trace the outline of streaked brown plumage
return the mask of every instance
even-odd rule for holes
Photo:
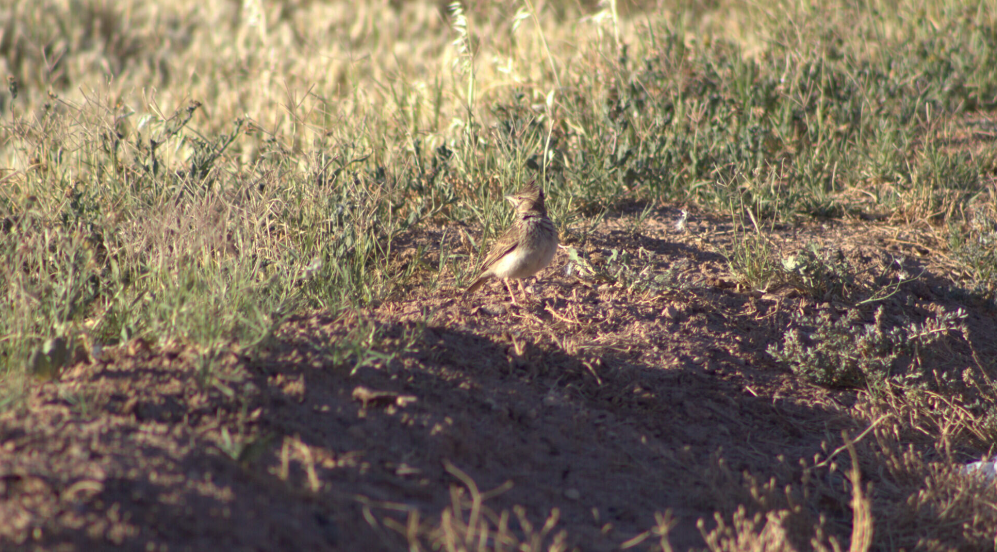
[[[547,266],[553,258],[559,244],[557,231],[548,216],[545,206],[545,197],[541,188],[532,182],[518,192],[505,198],[514,205],[516,212],[515,218],[511,226],[493,245],[483,265],[483,271],[467,289],[465,294],[472,294],[490,278],[503,279],[515,305],[516,300],[508,283],[509,278],[521,279],[531,277]]]

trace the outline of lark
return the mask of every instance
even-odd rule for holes
[[[517,279],[525,301],[526,297],[521,280],[533,276],[548,265],[555,255],[559,242],[557,232],[546,211],[544,192],[533,181],[517,193],[506,197],[516,209],[515,220],[509,229],[495,242],[486,258],[483,271],[467,289],[465,295],[473,293],[491,278],[502,278],[514,304],[518,304],[509,284],[508,279]]]

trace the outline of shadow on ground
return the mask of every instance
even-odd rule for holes
[[[652,218],[635,235],[628,221],[611,221],[579,247],[596,257],[613,259],[612,250],[626,248],[629,256],[613,282],[581,280],[565,275],[563,255],[533,289],[528,306],[513,306],[499,283],[468,299],[451,289],[410,291],[373,308],[333,317],[319,313],[286,321],[266,348],[249,355],[229,351],[206,357],[188,349],[134,342],[114,348],[99,362],[74,366],[57,382],[29,384],[24,407],[0,414],[0,536],[6,549],[69,550],[129,549],[144,550],[395,550],[444,543],[468,519],[471,497],[483,499],[483,522],[496,530],[506,512],[510,538],[554,543],[563,529],[567,547],[609,551],[645,536],[667,510],[675,522],[667,534],[676,550],[706,546],[696,521],[710,531],[717,511],[728,517],[742,504],[763,512],[793,501],[788,485],[826,492],[791,512],[805,531],[789,534],[801,550],[809,547],[807,532],[822,515],[828,532],[847,543],[852,518],[848,485],[840,472],[822,471],[820,483],[802,466],[842,444],[841,430],[861,431],[869,422],[855,410],[856,390],[830,391],[805,384],[775,364],[765,347],[780,342],[795,313],[837,309],[836,305],[795,295],[745,290],[731,280],[724,258],[713,252],[726,236],[708,221],[691,221],[688,233],[671,234],[670,212]],[[926,315],[934,302],[954,306],[950,286],[929,271],[922,279],[882,302],[894,314]],[[994,327],[992,312],[969,305],[969,335],[978,354],[994,354],[985,337]],[[930,352],[953,370],[965,364],[974,350],[959,343]],[[875,241],[849,250],[850,258],[879,262]],[[881,478],[885,467],[866,449],[862,469]]]

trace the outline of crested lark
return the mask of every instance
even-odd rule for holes
[[[545,197],[541,188],[533,181],[517,193],[506,197],[517,210],[513,224],[493,245],[483,265],[483,271],[464,293],[472,294],[489,279],[494,277],[503,279],[514,305],[516,299],[508,283],[509,278],[522,279],[532,276],[547,266],[553,258],[559,243],[557,231],[548,216],[545,206]],[[522,291],[521,280],[519,286]]]

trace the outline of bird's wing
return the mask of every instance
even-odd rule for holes
[[[518,233],[515,228],[510,228],[506,233],[493,244],[491,249],[483,264],[483,269],[488,270],[493,264],[506,255],[512,252],[518,246]]]

